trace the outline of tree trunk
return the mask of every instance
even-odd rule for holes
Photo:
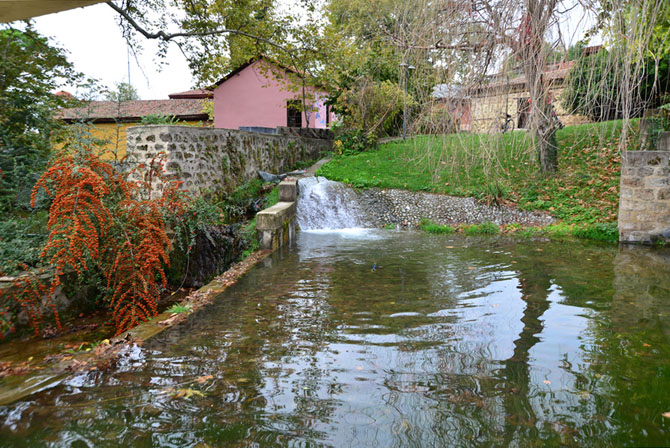
[[[549,17],[555,6],[555,0],[527,0],[527,15],[520,28],[521,34],[521,47],[519,53],[521,57],[531,100],[530,115],[530,130],[534,139],[533,143],[537,153],[540,170],[544,173],[548,174],[556,172],[558,168],[558,153],[556,141],[556,123],[553,116],[553,107],[547,96],[547,87],[544,82],[543,75],[546,65],[546,53],[544,47],[544,35],[546,31]]]

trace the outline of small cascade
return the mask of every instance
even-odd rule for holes
[[[308,177],[299,180],[299,192],[297,206],[297,223],[301,230],[328,230],[362,228],[371,227],[364,217],[364,209],[359,205],[358,196],[354,190],[343,184],[328,180],[322,177]]]

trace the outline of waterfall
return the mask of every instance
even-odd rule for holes
[[[328,180],[322,177],[307,177],[299,180],[299,192],[297,204],[297,223],[301,230],[316,230],[320,229],[329,230],[372,227],[364,218],[363,208],[359,204],[357,193],[346,185]]]

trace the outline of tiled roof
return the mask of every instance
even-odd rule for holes
[[[213,91],[209,90],[201,89],[193,89],[195,90],[183,91],[185,92],[172,93],[167,96],[171,99],[200,99],[213,98]]]
[[[167,100],[138,100],[121,102],[111,101],[92,101],[81,107],[62,109],[56,113],[56,118],[66,121],[85,120],[91,120],[95,122],[138,121],[143,117],[151,114],[170,115],[182,120],[208,120],[208,115],[203,110],[203,99],[169,99]]]
[[[501,75],[497,75],[488,83],[473,87],[469,90],[474,91],[485,91],[503,88],[527,88],[525,75],[521,75],[508,80],[504,80]],[[559,83],[565,80],[574,64],[574,61],[568,61],[556,64],[551,64],[542,74],[544,81],[554,81]]]

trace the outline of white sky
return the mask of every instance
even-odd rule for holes
[[[128,74],[128,62],[127,47],[117,23],[117,14],[105,3],[34,18],[36,29],[42,34],[51,38],[61,47],[69,51],[68,59],[74,64],[75,69],[111,88],[118,82],[127,82]],[[193,88],[193,80],[185,58],[175,44],[171,44],[165,64],[160,72],[156,70],[154,62],[157,46],[155,42],[144,40],[144,52],[138,58],[139,66],[131,51],[130,56],[130,82],[137,90],[141,99],[167,99],[169,93],[184,91]],[[73,87],[66,90],[76,93]]]

